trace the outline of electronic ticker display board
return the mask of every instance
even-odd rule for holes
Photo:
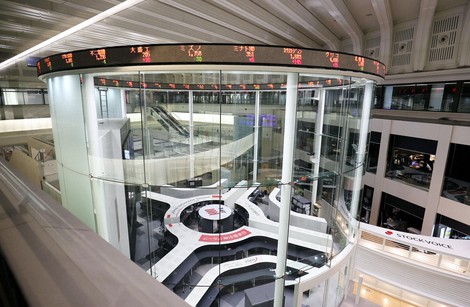
[[[286,47],[251,45],[201,44],[197,45],[187,44],[183,45],[140,45],[104,48],[75,51],[53,55],[42,59],[37,62],[38,76],[53,72],[86,68],[113,67],[136,65],[197,64],[260,65],[317,68],[362,72],[375,75],[384,78],[386,70],[385,65],[376,60],[360,56],[344,53],[313,49]]]

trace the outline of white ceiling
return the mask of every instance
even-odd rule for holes
[[[144,0],[138,4],[118,13],[43,48],[31,56],[45,56],[66,51],[118,45],[197,42],[210,43],[241,43],[296,46],[312,48],[320,48],[365,54],[366,40],[371,37],[380,40],[381,50],[391,50],[393,29],[398,25],[409,23],[423,24],[435,15],[451,10],[464,10],[464,19],[469,20],[468,0],[198,0]],[[122,2],[114,0],[26,0],[12,1],[0,0],[0,63],[5,60]],[[19,79],[21,77],[34,79],[34,72],[27,72],[25,60],[21,60],[14,65],[0,71],[0,81]],[[376,57],[387,65],[390,61],[390,52],[382,52]]]

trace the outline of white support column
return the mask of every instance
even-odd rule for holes
[[[302,305],[302,301],[303,293],[300,289],[300,281],[294,285],[293,303],[292,306],[300,306]],[[300,278],[297,279],[300,280]]]
[[[328,306],[328,296],[329,280],[330,280],[329,278],[324,281],[323,295],[322,300],[322,306]]]
[[[370,224],[380,226],[379,220],[381,200],[383,187],[385,183],[386,178],[385,177],[387,166],[387,158],[392,120],[381,119],[380,122],[381,125],[380,130],[381,135],[377,169],[375,176],[375,185],[373,186],[374,190],[369,221]]]
[[[356,305],[359,304],[360,300],[360,296],[362,287],[363,280],[363,276],[362,273],[359,277],[357,285],[356,295],[355,299],[355,303]]]
[[[82,92],[86,134],[87,136],[87,141],[89,162],[90,174],[92,177],[91,181],[93,205],[95,213],[95,221],[98,234],[107,241],[109,242],[109,235],[107,225],[106,203],[105,202],[103,182],[98,179],[93,179],[93,177],[101,177],[104,175],[104,171],[102,163],[102,157],[97,117],[95,95],[95,90],[93,76],[90,74],[84,74],[83,77]]]
[[[365,160],[368,134],[369,130],[370,116],[371,108],[373,100],[373,95],[374,83],[371,81],[366,81],[364,92],[364,96],[362,106],[362,112],[361,112],[359,136],[358,145],[356,156],[353,186],[351,202],[350,218],[354,219],[356,217],[358,210],[358,206],[360,202],[360,192],[362,185],[362,180],[364,169]],[[353,224],[349,222],[349,227],[353,227]]]
[[[190,167],[189,166],[190,172],[190,179],[194,178],[195,174],[195,167],[194,146],[194,131],[193,114],[194,110],[193,108],[194,98],[193,91],[189,91],[189,137],[190,143],[189,141],[190,151],[189,161]]]
[[[421,230],[421,234],[431,236],[433,228],[434,227],[439,207],[439,201],[441,196],[442,182],[443,178],[445,178],[445,173],[447,160],[445,158],[449,151],[453,130],[453,126],[446,125],[439,128],[439,133],[437,137],[436,159],[433,166],[431,181],[425,204],[426,208],[423,218],[423,221]]]
[[[258,159],[259,151],[258,153],[259,135],[259,131],[260,125],[259,127],[260,111],[260,93],[258,90],[255,94],[255,113],[254,134],[254,140],[253,167],[253,183],[257,182],[258,166]]]
[[[294,147],[296,120],[298,73],[287,73],[286,105],[284,131],[283,158],[282,168],[281,189],[281,204],[279,216],[279,225],[276,268],[275,272],[276,276],[274,299],[274,307],[282,307],[284,299],[285,276],[288,241],[291,196],[292,189],[291,185],[293,170]]]
[[[127,117],[126,100],[126,90],[124,89],[120,89],[120,93],[121,109],[121,114],[122,118],[126,118]]]
[[[312,204],[311,211],[310,211],[313,215],[315,203],[317,199],[319,174],[322,140],[323,130],[324,108],[326,96],[326,89],[320,89],[318,105],[316,116],[315,129],[314,140],[314,144],[313,161],[311,161],[313,164],[313,173],[312,192],[312,196],[311,200]]]

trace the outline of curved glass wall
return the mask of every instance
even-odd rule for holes
[[[330,75],[328,71],[269,67],[253,69],[179,67],[175,69],[115,70],[48,76],[54,136],[64,205],[156,279],[195,306],[230,306],[244,301],[254,305],[260,302],[260,292],[274,301],[276,284],[283,284],[286,306],[315,305],[338,306],[348,291],[349,261],[357,230],[358,205],[362,187],[370,110],[376,79],[348,73]]]

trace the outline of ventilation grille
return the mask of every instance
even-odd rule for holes
[[[392,66],[396,66],[409,65],[411,60],[411,54],[413,42],[414,27],[409,28],[397,31],[394,33],[394,37],[392,51]]]
[[[377,59],[379,58],[380,48],[380,38],[370,38],[372,39],[367,39],[365,43],[364,56],[365,56]]]
[[[376,48],[368,48],[364,50],[364,56],[366,56],[372,58],[378,59],[379,58],[380,48],[378,47],[374,47]]]
[[[454,16],[434,21],[432,32],[428,61],[431,63],[444,61],[453,60],[456,49],[456,43],[457,31],[459,23],[460,16]]]

